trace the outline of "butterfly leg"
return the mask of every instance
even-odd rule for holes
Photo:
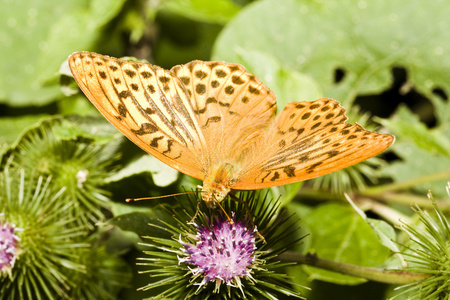
[[[257,229],[253,221],[253,216],[248,206],[247,202],[242,200],[235,195],[234,194],[233,192],[230,192],[229,195],[231,199],[240,203],[244,205],[250,217],[249,219],[254,229],[256,228],[256,233],[260,238],[263,242],[265,244],[267,243],[265,239],[260,233]]]
[[[196,189],[195,193],[196,191],[197,207],[195,213],[191,220],[188,224],[190,223],[194,223],[195,218],[198,216],[198,213],[200,209],[200,192],[203,188],[202,186],[198,185],[197,185]]]

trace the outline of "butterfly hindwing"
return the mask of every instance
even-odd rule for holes
[[[177,170],[196,178],[203,179],[204,175],[201,162],[201,156],[204,140],[187,93],[179,79],[172,76],[170,72],[158,67],[143,63],[123,60],[88,52],[78,52],[71,55],[69,59],[69,65],[75,79],[80,87],[89,99],[108,120],[132,141],[144,150]]]
[[[393,136],[386,134],[380,134],[366,130],[359,125],[346,123],[345,109],[340,106],[338,102],[330,99],[320,99],[313,102],[290,102],[286,107],[277,117],[265,148],[272,148],[253,170],[246,172],[232,188],[239,189],[254,189],[270,187],[310,179],[336,171],[355,164],[373,156],[381,152],[390,146],[394,140]]]

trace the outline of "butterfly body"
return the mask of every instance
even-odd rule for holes
[[[76,52],[69,57],[69,65],[76,81],[88,98],[109,121],[134,143],[163,162],[183,173],[203,181],[202,197],[210,207],[223,200],[231,190],[248,190],[265,188],[313,178],[353,165],[381,152],[390,146],[394,140],[393,136],[368,131],[356,124],[348,124],[344,109],[335,100],[323,98],[312,102],[291,102],[276,116],[276,102],[274,94],[258,79],[239,65],[222,62],[212,62],[194,61],[187,64],[173,67],[170,71],[145,63],[128,61],[88,52]]]
[[[235,168],[231,163],[225,163],[211,169],[211,173],[207,175],[203,181],[202,192],[202,198],[206,203],[208,207],[213,208],[225,198],[231,190],[231,186],[233,185],[233,181]]]

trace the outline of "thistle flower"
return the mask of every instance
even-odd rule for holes
[[[144,291],[160,287],[168,287],[161,293],[153,296],[153,300],[165,297],[176,299],[196,298],[200,299],[215,298],[230,299],[241,298],[258,299],[263,298],[276,299],[283,295],[287,295],[301,298],[300,293],[292,289],[294,285],[288,276],[283,273],[284,268],[293,263],[281,263],[276,259],[279,254],[292,247],[300,240],[295,222],[284,211],[279,209],[279,202],[272,201],[266,197],[259,197],[260,193],[241,193],[239,197],[248,204],[248,212],[244,204],[229,200],[223,202],[225,211],[232,217],[228,220],[222,213],[208,218],[200,209],[195,222],[185,223],[192,219],[193,203],[200,200],[189,199],[190,213],[188,208],[167,210],[177,222],[174,226],[161,220],[162,225],[149,224],[170,233],[171,238],[147,237],[153,243],[141,244],[154,250],[143,252],[150,257],[141,258],[139,264],[148,268],[140,273],[148,273],[155,277],[162,277],[163,279],[150,283],[140,289]],[[267,242],[266,244],[259,238],[257,228],[262,228],[261,233]]]
[[[418,226],[410,225],[403,222],[401,229],[408,234],[411,239],[411,244],[405,247],[409,250],[404,254],[409,265],[405,270],[407,271],[428,274],[429,277],[414,283],[397,288],[404,290],[391,299],[393,299],[401,295],[407,295],[409,299],[420,299],[424,300],[439,299],[447,299],[450,294],[450,282],[449,278],[450,270],[450,223],[437,205],[432,196],[430,191],[428,196],[434,207],[434,216],[423,210],[417,205],[413,208],[418,215],[421,224]],[[446,189],[450,197],[450,182]]]
[[[16,234],[20,229],[15,227],[14,225],[2,220],[3,214],[0,214],[0,273],[6,273],[11,277],[11,270],[14,266],[16,260],[20,254],[20,250],[18,246],[20,239]]]
[[[251,268],[255,260],[254,252],[256,248],[255,238],[256,228],[252,230],[246,226],[245,220],[236,220],[235,216],[231,217],[232,223],[226,218],[216,216],[212,226],[201,226],[194,224],[197,229],[197,241],[196,245],[189,244],[179,240],[180,244],[185,248],[181,250],[189,255],[184,257],[179,257],[179,262],[189,264],[195,266],[191,271],[194,277],[202,277],[200,287],[210,282],[216,282],[216,288],[215,293],[219,291],[222,282],[232,287],[237,287],[242,290],[241,278],[247,278],[252,282]]]

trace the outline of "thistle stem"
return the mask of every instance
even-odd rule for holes
[[[427,278],[431,275],[420,273],[415,273],[404,271],[397,271],[378,268],[358,266],[352,264],[337,262],[320,258],[313,254],[306,254],[306,255],[293,252],[286,252],[279,255],[279,258],[283,261],[295,262],[312,266],[331,271],[337,272],[342,274],[354,276],[367,279],[373,281],[390,284],[400,285],[413,283]]]

